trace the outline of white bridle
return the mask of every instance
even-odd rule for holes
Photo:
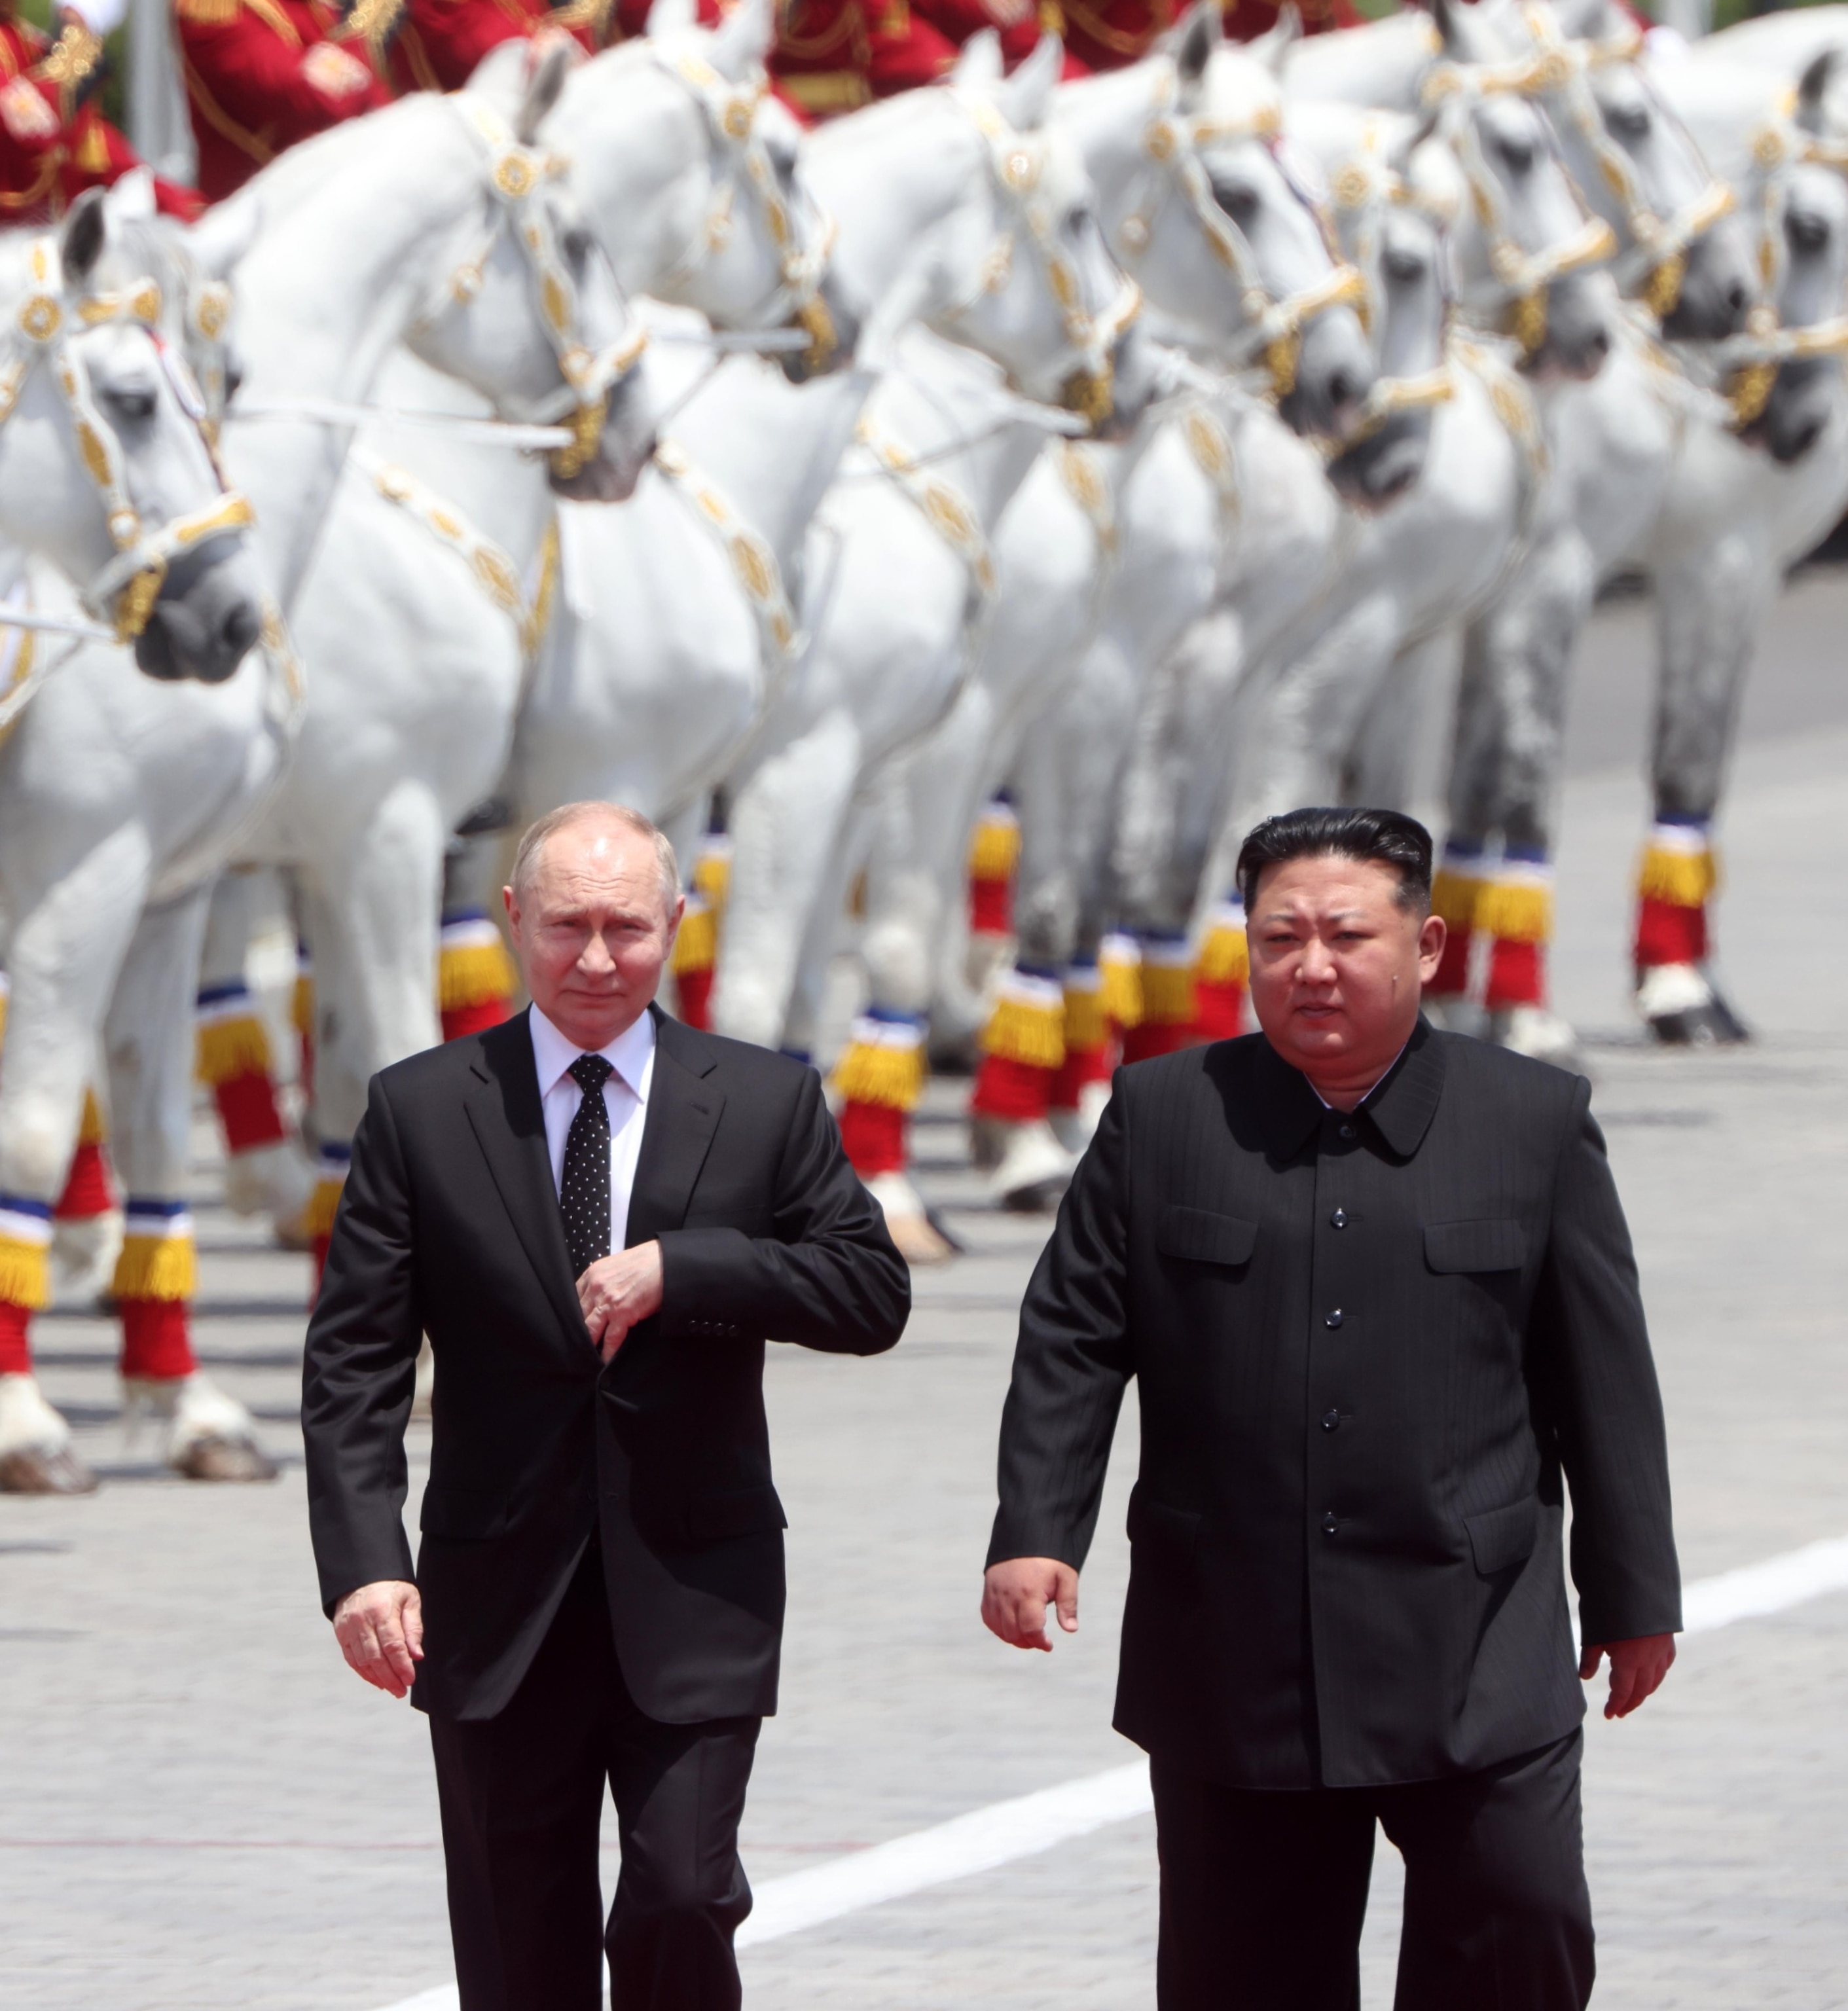
[[[130,642],[144,633],[173,560],[210,539],[244,530],[253,519],[247,500],[223,484],[213,504],[149,529],[132,499],[121,442],[98,407],[77,336],[107,322],[130,320],[146,328],[183,408],[196,425],[203,415],[202,402],[186,366],[155,333],[161,309],[160,290],[151,279],[143,277],[111,294],[81,293],[66,286],[56,240],[48,236],[34,240],[27,253],[34,288],[18,308],[6,338],[9,353],[0,369],[0,425],[12,416],[30,371],[41,363],[48,369],[72,421],[80,461],[99,493],[116,553],[80,592],[83,607],[110,625],[119,642]],[[201,440],[210,457],[210,442],[201,429]]]
[[[1285,397],[1294,388],[1303,332],[1314,319],[1341,306],[1363,307],[1366,290],[1362,275],[1337,258],[1323,278],[1294,292],[1278,294],[1269,287],[1250,240],[1218,202],[1200,151],[1207,146],[1256,141],[1273,148],[1281,133],[1281,107],[1274,101],[1261,105],[1244,121],[1180,115],[1178,73],[1170,59],[1158,69],[1155,101],[1141,142],[1148,162],[1140,199],[1117,226],[1117,237],[1127,258],[1133,262],[1148,250],[1163,208],[1177,200],[1189,210],[1214,254],[1231,274],[1239,290],[1242,325],[1235,338],[1232,365],[1262,365],[1273,398]]]

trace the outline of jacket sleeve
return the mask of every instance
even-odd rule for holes
[[[988,1564],[1018,1557],[1048,1557],[1081,1568],[1093,1538],[1116,1418],[1134,1363],[1127,1332],[1128,1141],[1123,1073],[1120,1070],[1098,1130],[1062,1202],[1054,1231],[1035,1269],[1024,1301],[1009,1390],[1003,1409],[999,1461],[999,1503],[988,1557]]]
[[[386,1093],[375,1077],[366,1112],[354,1139],[351,1166],[333,1226],[325,1272],[304,1344],[303,1417],[311,1532],[324,1607],[329,1613],[345,1593],[368,1583],[412,1578],[412,1558],[401,1519],[408,1485],[404,1439],[412,1401],[422,1322],[415,1283],[411,1197],[400,1141]]]
[[[1557,1173],[1552,1223],[1529,1331],[1529,1357],[1572,1496],[1571,1568],[1579,1597],[1582,1639],[1598,1643],[1672,1632],[1681,1627],[1679,1575],[1672,1532],[1665,1422],[1629,1234],[1598,1127],[1589,1112],[1590,1084],[1579,1082]]]
[[[872,1354],[893,1347],[903,1331],[910,1309],[910,1275],[885,1227],[883,1213],[853,1169],[823,1096],[819,1077],[806,1071],[776,1175],[770,1236],[754,1237],[732,1227],[699,1227],[665,1232],[660,1237],[664,1274],[661,1329],[668,1338],[694,1340],[714,1332],[762,1336],[831,1352]]]

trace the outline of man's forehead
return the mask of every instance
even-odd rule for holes
[[[1344,855],[1323,855],[1285,860],[1264,870],[1259,896],[1259,912],[1284,913],[1375,907],[1381,900],[1396,901],[1400,877],[1392,867],[1377,860],[1355,859]]]

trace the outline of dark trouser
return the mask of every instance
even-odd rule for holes
[[[1358,2011],[1358,1953],[1377,1819],[1405,1860],[1406,1877],[1396,2011],[1583,2011],[1594,1976],[1593,1927],[1583,1864],[1579,1771],[1582,1735],[1577,1732],[1554,1745],[1456,1779],[1369,1790],[1248,1791],[1205,1783],[1157,1761],[1152,1768],[1162,1874],[1156,1999],[1160,2011]]]
[[[612,2011],[737,2011],[742,1993],[732,1940],[752,1903],[735,1843],[760,1721],[754,1717],[670,1725],[644,1717],[628,1694],[613,1645],[597,1546],[593,1541],[519,1690],[496,1718],[472,1723],[431,1720],[461,2011],[601,2011],[600,1936],[609,1959]],[[622,1865],[607,1931],[604,1931],[598,1853],[605,1779],[615,1799]]]

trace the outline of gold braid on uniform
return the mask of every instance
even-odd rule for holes
[[[58,87],[63,117],[68,122],[83,88],[97,70],[103,54],[103,42],[84,23],[73,16],[66,17],[56,43],[30,74]]]
[[[383,65],[386,49],[404,10],[406,0],[356,0],[342,22],[333,30],[330,39],[341,42],[362,41],[365,45],[376,69]]]
[[[570,31],[587,29],[593,44],[600,50],[607,45],[614,0],[561,0],[561,3],[551,7],[546,17],[547,24]]]

